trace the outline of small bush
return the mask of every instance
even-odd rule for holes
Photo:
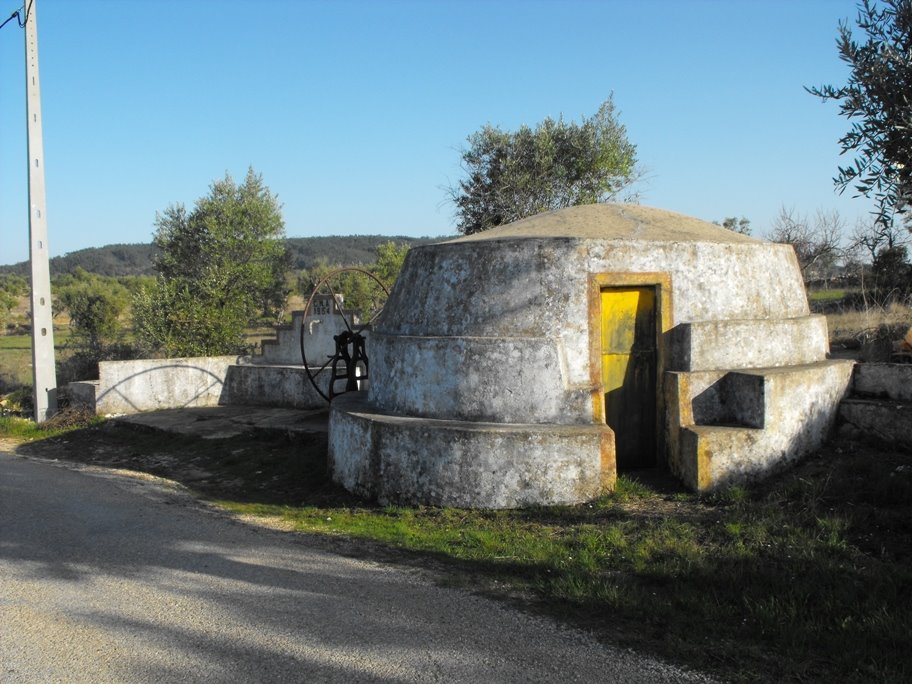
[[[7,416],[30,416],[33,412],[34,405],[31,388],[20,386],[10,392],[0,396],[0,415]]]

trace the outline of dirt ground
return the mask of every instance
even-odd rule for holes
[[[109,422],[103,425],[77,430],[58,437],[18,444],[7,442],[18,454],[47,459],[57,459],[90,465],[136,471],[175,481],[209,499],[295,506],[335,504],[352,499],[342,490],[326,482],[326,433],[306,433],[296,436],[252,434],[226,439],[204,439],[133,428]]]

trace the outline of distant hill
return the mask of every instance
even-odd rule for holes
[[[293,269],[298,270],[312,267],[321,257],[325,257],[329,264],[365,264],[374,262],[376,258],[375,250],[379,244],[390,241],[412,245],[428,243],[438,239],[371,235],[367,236],[339,236],[292,238],[287,239]],[[78,267],[90,272],[105,276],[154,275],[153,258],[157,250],[152,244],[117,244],[103,247],[82,249],[50,260],[51,275],[71,273]],[[0,266],[0,274],[13,273],[25,276],[28,272],[28,261],[10,265]]]
[[[400,236],[388,236],[373,235],[369,236],[337,236],[302,238],[288,238],[288,245],[291,256],[292,267],[296,270],[311,268],[321,257],[325,257],[330,265],[370,264],[376,261],[376,249],[379,244],[391,241],[413,245],[424,244],[440,240],[444,238],[415,238]]]

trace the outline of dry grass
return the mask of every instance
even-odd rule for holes
[[[827,314],[827,319],[831,346],[834,351],[845,350],[857,351],[859,359],[865,361],[888,361],[894,343],[902,339],[912,325],[912,307],[894,303],[884,307],[872,305],[863,310],[850,309]]]

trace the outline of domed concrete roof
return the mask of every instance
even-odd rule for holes
[[[632,204],[606,204],[602,203],[571,207],[543,213],[502,226],[454,240],[448,242],[463,242],[521,238],[592,238],[604,240],[627,240],[661,242],[686,242],[690,241],[724,243],[756,243],[760,241],[710,223],[674,212]]]

